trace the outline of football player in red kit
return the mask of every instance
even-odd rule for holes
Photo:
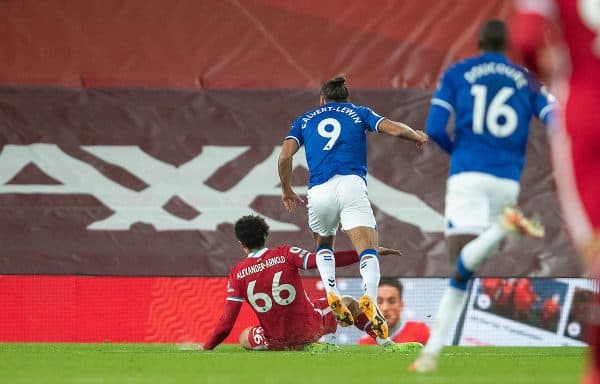
[[[596,0],[516,0],[516,15],[512,21],[512,44],[522,55],[528,66],[550,81],[553,89],[562,105],[560,116],[554,123],[555,131],[550,136],[552,147],[555,177],[563,213],[571,236],[580,253],[583,267],[587,275],[599,281],[600,275],[600,172],[600,114],[596,112],[596,104],[600,98],[600,3]],[[588,331],[593,363],[587,381],[600,384],[600,318],[589,318]],[[589,313],[600,313],[596,308]]]
[[[212,350],[228,336],[234,324],[244,300],[248,302],[259,319],[260,325],[245,329],[240,336],[240,343],[245,349],[262,350],[300,350],[317,341],[323,336],[336,331],[337,323],[326,298],[311,302],[305,292],[299,269],[316,269],[315,254],[303,249],[286,245],[270,248],[264,247],[269,233],[269,228],[263,218],[249,214],[238,220],[235,225],[235,233],[247,257],[232,268],[229,276],[227,288],[227,302],[222,316],[218,322],[211,338],[203,345],[203,349]],[[344,266],[360,261],[355,251],[336,251],[336,266]],[[361,329],[374,334],[364,313],[353,313],[355,325]],[[410,351],[418,346],[409,343],[403,347]],[[354,299],[344,295],[347,304]],[[395,350],[402,349],[403,345],[393,345]],[[341,325],[351,325],[351,320],[344,324],[342,318]],[[395,253],[390,249],[388,253]]]
[[[596,266],[600,239],[600,161],[598,150],[600,146],[600,116],[595,109],[600,96],[600,9],[596,0],[521,0],[516,2],[517,12],[512,21],[512,44],[521,54],[529,66],[550,82],[562,106],[561,113],[554,123],[555,132],[551,137],[556,178],[564,216],[569,226],[571,236],[584,257],[583,264],[589,274],[600,275],[600,265]]]

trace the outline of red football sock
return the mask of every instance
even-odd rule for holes
[[[361,312],[355,319],[354,325],[360,330],[365,332],[369,335],[374,339],[376,339],[377,335],[376,334],[373,330],[371,323],[366,315],[366,314]]]

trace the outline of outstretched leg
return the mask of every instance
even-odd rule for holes
[[[534,237],[540,237],[544,235],[543,227],[537,222],[524,217],[516,207],[508,206],[503,211],[498,222],[494,224],[480,235],[467,243],[457,257],[455,275],[450,279],[450,283],[443,296],[436,316],[430,337],[419,358],[409,367],[410,371],[423,372],[434,371],[437,367],[437,359],[456,319],[462,310],[467,294],[467,284],[484,260],[494,253],[503,239],[510,233],[517,233]],[[456,244],[449,240],[450,249],[456,248]],[[469,238],[463,236],[460,240],[464,241]]]
[[[411,353],[419,350],[424,346],[420,343],[416,342],[396,343],[389,338],[381,339],[373,329],[372,324],[364,312],[361,310],[359,302],[351,296],[344,295],[342,299],[353,315],[355,320],[354,325],[360,330],[366,333],[370,336],[387,352]]]
[[[341,297],[343,302],[347,307],[351,313],[354,318],[354,326],[361,331],[366,333],[373,338],[376,339],[377,335],[374,331],[371,323],[366,314],[362,312],[360,308],[359,303],[353,296],[345,295]]]

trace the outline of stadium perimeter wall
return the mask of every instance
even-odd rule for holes
[[[198,343],[208,339],[220,316],[221,307],[226,297],[226,277],[139,277],[39,276],[1,275],[0,290],[11,295],[0,295],[0,342],[147,342]],[[593,293],[591,281],[583,279],[490,279],[475,279],[469,293],[469,297],[465,312],[445,343],[452,345],[559,346],[563,345],[584,346],[585,330],[582,326],[583,311],[582,304],[591,299]],[[448,279],[434,278],[402,278],[404,308],[401,314],[401,322],[410,321],[432,326],[433,318]],[[245,302],[234,328],[225,342],[237,344],[239,333],[246,327],[257,325],[259,321]],[[359,297],[362,293],[360,278],[340,278],[338,284],[342,293]],[[339,343],[355,344],[364,334],[353,327],[339,328],[336,334]],[[304,283],[307,294],[313,299],[326,296],[319,278],[305,278]]]
[[[60,312],[50,310],[82,287],[73,281],[97,282],[102,289],[115,294],[100,316],[120,313],[118,301],[134,297],[114,288],[122,284],[134,285],[149,277],[204,277],[224,276],[241,255],[232,232],[232,223],[241,215],[253,212],[267,217],[272,229],[271,244],[284,242],[310,248],[305,211],[290,216],[281,207],[274,163],[277,150],[293,118],[316,104],[318,82],[341,71],[349,74],[353,102],[371,105],[377,112],[420,128],[424,124],[429,98],[442,69],[454,61],[475,53],[476,32],[482,19],[508,16],[511,2],[447,1],[304,2],[280,1],[98,1],[0,1],[0,67],[0,242],[0,279],[13,281],[9,275],[24,275],[0,291],[3,302],[19,308],[18,290],[29,286],[33,295],[40,281],[49,304],[31,318],[47,320],[46,336],[24,337],[23,341],[47,340],[50,333],[63,341],[79,340],[71,328],[61,327]],[[369,141],[370,189],[383,244],[404,250],[404,258],[383,260],[382,271],[385,276],[440,277],[449,274],[441,232],[447,157],[432,144],[421,153],[410,145],[374,136]],[[553,188],[543,127],[534,124],[524,178],[521,204],[527,212],[538,212],[549,232],[546,242],[511,242],[480,271],[483,276],[577,277],[581,273],[561,221]],[[307,181],[306,167],[299,160],[294,174],[299,187]],[[74,316],[88,316],[82,306],[68,306]],[[39,335],[25,325],[15,331],[25,335]],[[355,268],[340,269],[340,276],[356,276]],[[351,245],[341,236],[337,247],[346,249]],[[100,336],[109,340],[124,340],[117,334]],[[4,320],[16,325],[17,317]]]

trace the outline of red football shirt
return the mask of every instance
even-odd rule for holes
[[[533,55],[546,44],[546,40],[561,40],[566,46],[571,68],[567,75],[571,87],[577,87],[577,93],[599,95],[598,82],[600,78],[600,17],[595,0],[516,0],[517,12],[511,22],[511,34],[513,45],[523,54],[528,66],[535,68],[537,64]],[[589,97],[589,104],[580,108],[586,114],[593,115],[595,97]],[[553,33],[548,34],[545,22],[561,28],[557,36]]]
[[[568,47],[568,52],[571,64],[571,69],[568,79],[568,98],[564,110],[564,119],[571,146],[570,154],[574,173],[574,181],[578,195],[587,217],[585,226],[600,229],[600,185],[597,181],[600,177],[600,157],[598,157],[598,149],[600,145],[600,115],[597,111],[597,104],[600,99],[600,12],[598,8],[598,2],[593,0],[557,0],[564,40]],[[569,222],[577,223],[576,219],[569,219]],[[570,196],[565,195],[563,201]],[[568,203],[564,206],[569,207]]]
[[[600,229],[600,185],[597,181],[600,177],[600,159],[597,155],[597,150],[600,145],[600,114],[596,112],[598,100],[600,100],[600,15],[597,0],[517,0],[517,12],[511,27],[512,31],[513,45],[522,53],[528,64],[535,68],[537,54],[546,44],[546,39],[557,40],[564,45],[569,64],[560,66],[563,72],[557,82],[556,90],[562,105],[562,113],[558,122],[568,133],[563,137],[561,129],[553,147],[555,162],[555,175],[563,207],[563,214],[571,230],[571,234],[576,243],[585,244],[591,236],[594,229]],[[561,30],[556,34],[547,33],[558,26]]]
[[[270,349],[299,347],[316,341],[324,334],[321,310],[315,308],[307,296],[299,272],[299,268],[305,268],[310,252],[296,247],[283,246],[271,249],[264,248],[251,254],[232,268],[228,281],[227,300],[232,301],[242,301],[247,300],[255,312],[264,331],[265,337]]]

